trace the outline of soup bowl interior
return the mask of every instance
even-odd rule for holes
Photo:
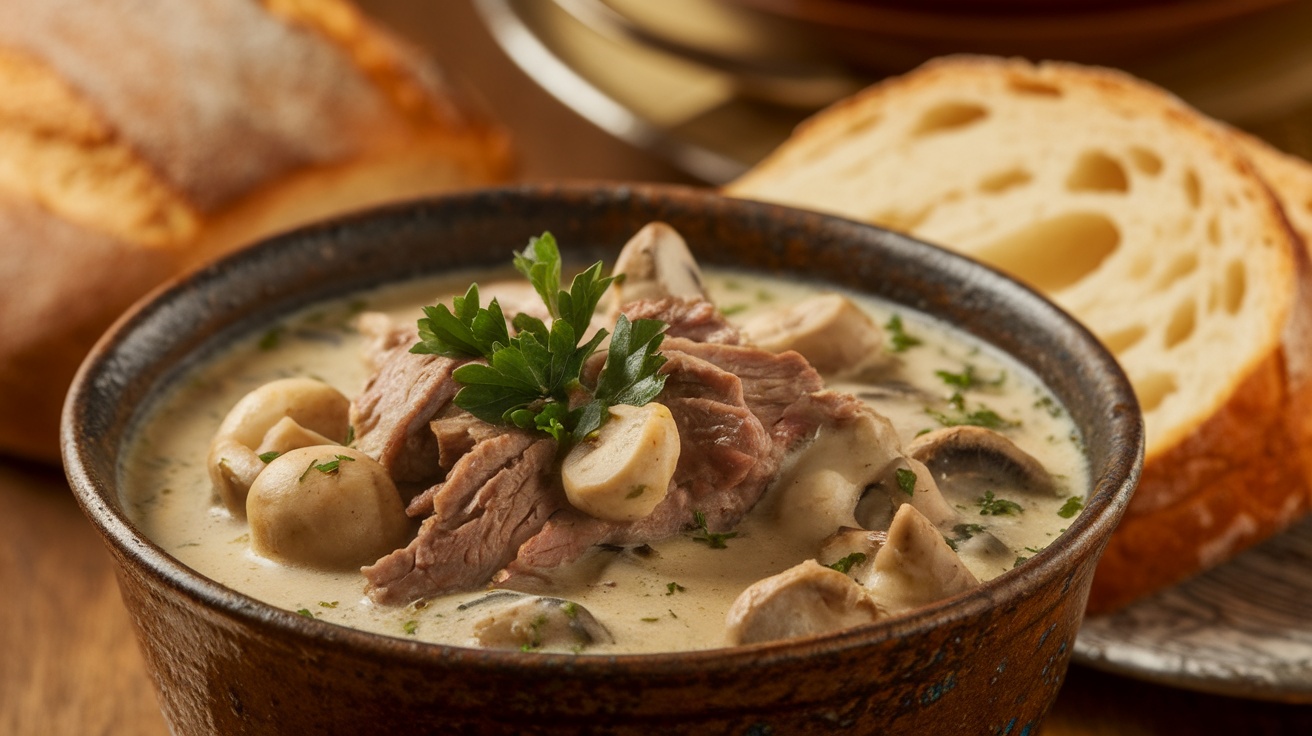
[[[973,262],[895,234],[836,218],[673,187],[576,184],[490,190],[400,205],[293,232],[236,254],[158,292],[117,323],[84,364],[66,405],[62,438],[67,474],[84,510],[106,541],[166,717],[176,733],[309,732],[661,732],[792,733],[852,728],[890,733],[1023,732],[1040,722],[1063,679],[1096,562],[1134,487],[1142,457],[1142,424],[1130,387],[1112,359],[1085,330],[1035,293]],[[663,220],[682,233],[699,262],[810,280],[869,294],[938,317],[993,344],[1031,369],[1067,407],[1086,445],[1092,473],[1084,510],[1057,540],[1025,564],[965,594],[881,623],[820,637],[725,649],[648,655],[590,656],[475,650],[370,634],[306,618],[253,600],[183,566],[140,533],[122,510],[120,478],[125,446],[156,398],[188,369],[212,358],[239,337],[256,334],[281,315],[358,290],[477,266],[499,266],[532,235],[551,230],[570,261],[608,260],[642,224]]]

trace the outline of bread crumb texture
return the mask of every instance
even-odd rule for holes
[[[956,250],[999,268],[1043,292],[1089,327],[1115,355],[1135,387],[1147,427],[1147,462],[1140,488],[1099,572],[1091,605],[1103,611],[1210,566],[1289,524],[1308,508],[1311,483],[1307,423],[1290,408],[1306,404],[1309,381],[1300,365],[1312,354],[1303,324],[1309,315],[1307,256],[1276,198],[1226,128],[1189,108],[1170,94],[1116,71],[1058,63],[1035,64],[987,57],[949,57],[873,87],[804,123],[786,144],[724,191],[733,196],[780,202],[862,219]],[[1290,217],[1312,219],[1312,207]]]

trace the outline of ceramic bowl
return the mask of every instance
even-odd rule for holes
[[[81,504],[113,553],[121,589],[173,733],[686,733],[787,734],[842,730],[852,733],[1033,733],[1062,684],[1097,559],[1131,495],[1141,463],[1142,423],[1130,386],[1112,359],[1083,328],[1031,291],[978,264],[899,235],[845,220],[775,206],[725,199],[707,191],[666,187],[580,184],[485,191],[405,204],[297,231],[254,246],[159,291],[116,324],[85,362],[66,403],[62,439],[67,474]],[[363,633],[262,604],[187,569],[138,532],[123,513],[119,485],[122,452],[135,423],[179,372],[225,344],[309,303],[388,282],[470,265],[498,265],[530,235],[550,229],[579,260],[609,257],[641,224],[660,219],[679,229],[700,261],[817,279],[879,296],[947,320],[1006,351],[1031,368],[1066,405],[1087,444],[1092,470],[1086,509],[1047,550],[973,591],[892,620],[822,637],[719,650],[628,656],[531,654],[450,647]]]

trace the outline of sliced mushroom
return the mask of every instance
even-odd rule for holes
[[[620,405],[609,408],[610,418],[595,437],[578,444],[563,458],[561,476],[567,499],[577,509],[597,518],[621,522],[635,521],[648,515],[665,497],[681,451],[678,429],[670,410],[662,404],[652,402],[640,407]]]
[[[385,467],[361,451],[335,445],[298,448],[274,459],[256,478],[246,499],[246,512],[249,520],[251,549],[265,557],[286,563],[326,570],[344,570],[373,562],[386,553],[404,545],[411,527],[399,494]]]
[[[876,555],[867,575],[862,581],[874,599],[891,612],[900,612],[926,605],[975,587],[980,583],[948,544],[939,530],[931,521],[908,503],[899,508],[888,531],[887,540]]]
[[[553,597],[526,596],[500,607],[474,624],[474,636],[478,645],[486,648],[531,650],[546,649],[565,649],[576,651],[593,645],[614,643],[614,637],[586,608],[575,602]]]
[[[884,615],[881,609],[852,578],[845,574],[819,564],[813,560],[808,560],[780,573],[756,582],[741,593],[731,606],[726,619],[726,638],[730,645],[751,644],[826,633],[876,621]]]
[[[645,226],[628,241],[621,251],[613,269],[614,273],[625,275],[612,287],[614,296],[612,307],[616,312],[624,304],[642,299],[658,299],[671,296],[687,299],[708,299],[700,269],[682,237],[674,228],[663,222],[652,222]]]
[[[740,329],[746,339],[759,347],[774,352],[794,350],[802,354],[821,373],[831,375],[852,373],[868,366],[881,357],[884,340],[883,331],[863,309],[850,299],[838,294],[822,294],[757,315],[743,324]]]
[[[1054,494],[1059,490],[1053,477],[1041,463],[1002,434],[986,428],[974,426],[954,426],[931,431],[913,440],[906,448],[907,454],[928,466],[936,480],[945,490],[949,487],[963,497],[976,498],[985,491],[1001,488],[1022,490],[1035,493]]]
[[[349,400],[336,389],[320,381],[307,378],[290,378],[269,382],[248,393],[229,411],[212,441],[207,460],[209,474],[213,487],[230,512],[240,517],[245,511],[247,493],[254,480],[266,467],[259,455],[274,452],[282,453],[304,446],[338,443],[345,440],[349,424]]]
[[[778,525],[780,533],[814,548],[839,527],[886,528],[895,510],[902,504],[912,503],[937,523],[951,523],[957,514],[941,496],[928,469],[903,455],[900,440],[891,422],[872,408],[864,406],[852,420],[822,427],[815,440],[799,454],[781,475],[765,500],[763,510]],[[909,494],[898,484],[896,471],[900,468],[913,472],[915,477]]]

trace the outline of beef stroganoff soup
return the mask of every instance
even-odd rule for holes
[[[551,324],[552,310],[529,283],[510,272],[467,273],[355,295],[303,311],[246,339],[176,383],[139,426],[122,467],[125,509],[144,534],[179,561],[222,584],[303,616],[397,637],[457,645],[585,653],[656,652],[723,647],[828,631],[894,616],[963,591],[1020,565],[1059,536],[1081,508],[1090,483],[1079,436],[1060,405],[1029,372],[991,347],[906,308],[814,285],[727,271],[688,272],[661,253],[672,233],[660,233],[646,270],[630,265],[628,278],[606,290],[593,322],[611,333],[577,373],[596,398],[617,381],[621,399],[647,391],[639,406],[608,400],[601,429],[575,438],[542,430],[554,415],[539,400],[520,428],[478,418],[454,403],[460,367],[483,361],[412,353],[424,306],[452,303],[477,281],[483,307],[495,296],[508,322],[521,311]],[[245,444],[309,449],[260,452],[249,490],[217,488],[214,479],[242,474],[219,448],[247,396],[285,379],[310,379],[334,388],[351,403],[347,436],[333,437],[287,420]],[[369,474],[367,502],[345,512],[296,505],[318,485]],[[663,365],[637,345],[650,318],[664,322]],[[582,423],[577,387],[560,421]],[[631,375],[611,366],[632,346]],[[579,335],[579,354],[593,351]]]

